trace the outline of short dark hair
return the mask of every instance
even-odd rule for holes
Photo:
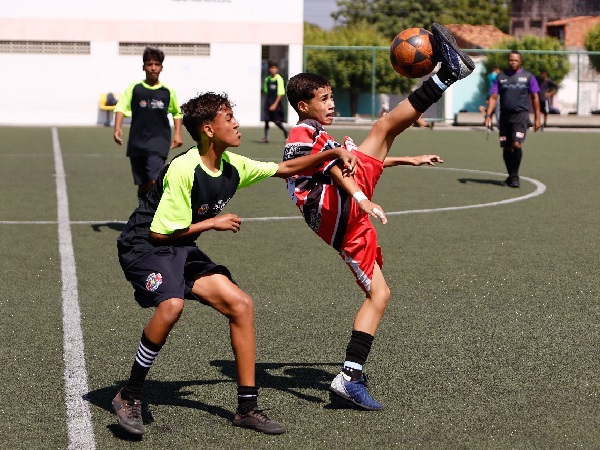
[[[331,86],[330,82],[325,78],[317,74],[311,73],[300,73],[290,78],[288,82],[286,94],[289,102],[295,111],[299,113],[298,108],[299,101],[309,102],[314,97],[316,89]]]
[[[165,57],[164,52],[157,48],[151,47],[149,46],[145,48],[143,55],[143,62],[145,63],[148,61],[153,60],[158,61],[162,64],[164,60]]]
[[[268,65],[269,69],[271,67],[278,67],[278,63],[272,60],[269,60]]]
[[[183,117],[183,124],[186,129],[194,141],[199,142],[200,137],[199,128],[203,124],[214,120],[218,113],[223,108],[233,108],[234,104],[229,99],[226,93],[221,94],[217,94],[213,92],[207,92],[189,100],[181,106]]]

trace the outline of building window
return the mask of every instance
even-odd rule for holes
[[[564,42],[564,26],[552,26],[547,28],[547,35],[555,38],[562,42]]]
[[[210,56],[210,44],[194,44],[172,43],[129,43],[119,42],[119,55],[134,55],[138,56],[142,54],[147,46],[158,48],[165,52],[169,56]]]
[[[542,28],[542,21],[538,20],[534,20],[530,21],[530,28]]]
[[[90,55],[90,42],[59,42],[37,41],[0,41],[0,53],[25,54],[81,54]]]

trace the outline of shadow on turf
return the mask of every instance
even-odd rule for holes
[[[144,401],[142,407],[142,416],[144,424],[149,424],[154,421],[151,411],[151,406],[166,405],[198,409],[231,421],[234,413],[223,408],[205,403],[198,400],[186,398],[194,393],[187,388],[191,386],[213,385],[223,383],[229,383],[229,381],[217,380],[200,380],[164,382],[153,380],[146,380],[144,394]],[[84,395],[84,399],[97,406],[113,414],[112,400],[123,383],[116,384],[91,391]],[[126,432],[115,423],[107,426],[116,438],[132,441],[139,441],[142,436],[136,436]],[[159,427],[161,432],[166,433],[170,431]]]
[[[315,389],[325,391],[329,388],[330,383],[334,376],[328,371],[321,369],[324,367],[339,367],[340,363],[256,363],[256,379],[258,385],[265,388],[274,389],[291,394],[305,401],[315,403],[323,403],[322,398],[306,394],[300,391],[306,389]],[[236,369],[233,361],[225,360],[217,360],[210,363],[213,366],[219,368],[222,374],[233,380],[236,380]]]
[[[192,386],[200,386],[215,385],[225,383],[234,383],[236,379],[236,369],[234,361],[228,360],[213,360],[210,365],[219,369],[221,373],[231,380],[200,380],[163,382],[155,380],[147,380],[145,384],[142,411],[143,422],[148,425],[154,421],[151,411],[151,406],[164,405],[197,409],[222,418],[228,421],[233,420],[234,412],[230,410],[203,402],[196,398],[188,398],[194,395],[194,391],[189,389]],[[308,389],[315,389],[320,391],[327,392],[331,381],[334,375],[328,370],[323,369],[331,367],[339,367],[339,363],[256,363],[256,370],[257,383],[260,387],[268,389],[275,389],[295,396],[305,401],[313,403],[323,403],[323,398],[307,394],[301,391]],[[113,385],[90,391],[83,398],[96,406],[112,413],[112,400],[123,383],[117,383]],[[107,426],[116,438],[132,441],[139,441],[142,437],[132,435],[124,431],[115,423]],[[324,407],[330,409],[356,409],[352,404],[331,395],[329,404]],[[171,431],[158,427],[163,434]],[[235,394],[231,393],[234,400]]]
[[[120,232],[124,230],[126,224],[123,222],[105,222],[103,223],[91,224],[92,229],[96,232],[101,232],[103,227]]]
[[[300,390],[313,389],[324,392],[328,392],[330,384],[335,374],[322,369],[328,367],[340,368],[340,363],[256,363],[256,378],[259,386],[288,393],[308,402],[315,403],[323,403],[323,398],[305,394]],[[233,361],[223,360],[211,361],[211,365],[219,368],[222,374],[234,380],[236,379],[235,365]],[[324,406],[324,409],[361,409],[353,404],[329,392],[330,396],[330,403]]]
[[[458,181],[463,184],[470,182],[482,184],[488,184],[500,186],[504,186],[503,181],[501,180],[486,179],[466,178],[459,178]]]

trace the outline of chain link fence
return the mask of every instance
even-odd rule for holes
[[[541,58],[548,55],[563,55],[567,57],[571,69],[564,79],[559,82],[559,89],[552,106],[563,115],[570,114],[587,115],[600,113],[600,75],[591,65],[589,56],[600,56],[600,52],[592,52],[573,50],[555,51],[533,50],[519,50],[523,58],[523,67],[528,70],[528,63],[536,67],[535,58]],[[341,120],[375,119],[407,97],[408,93],[392,94],[379,90],[376,59],[389,56],[389,47],[375,46],[328,46],[306,45],[303,51],[303,67],[305,71],[311,72],[311,52],[317,51],[346,52],[364,52],[366,64],[356,70],[370,71],[370,85],[359,94],[356,114],[352,114],[350,105],[348,92],[335,90],[336,110]],[[478,112],[480,105],[484,105],[487,93],[485,62],[491,53],[503,53],[508,55],[509,50],[465,49],[476,63],[476,69],[472,75],[452,86],[441,101],[434,105],[424,114],[424,118],[433,121],[451,121],[457,112]],[[335,72],[320,74],[331,79]],[[547,67],[551,79],[552,67]],[[416,87],[423,80],[415,80]]]

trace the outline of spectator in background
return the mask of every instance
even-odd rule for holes
[[[488,89],[486,100],[486,106],[479,106],[480,111],[485,114],[491,93],[491,88],[498,75],[501,71],[500,67],[496,65],[492,70],[486,77],[487,85],[487,91]],[[500,106],[498,102],[495,109],[492,114],[496,116],[496,121],[499,122],[500,112]],[[490,130],[492,127],[490,124]]]
[[[552,99],[556,93],[558,89],[558,85],[548,78],[548,74],[546,69],[541,69],[538,77],[537,78],[540,90],[538,94],[539,95],[539,99],[541,111],[543,115],[543,123],[542,130],[546,127],[547,123],[547,116],[551,113],[552,107]]]
[[[508,61],[509,67],[501,72],[494,81],[490,91],[491,93],[487,107],[484,125],[489,128],[491,124],[491,116],[500,98],[500,109],[499,132],[500,144],[503,149],[503,158],[508,172],[508,176],[503,184],[515,188],[520,187],[519,170],[522,157],[522,143],[524,142],[529,122],[530,101],[533,106],[534,116],[534,131],[540,130],[540,106],[538,94],[539,88],[536,78],[528,71],[522,68],[521,54],[516,50],[509,52]]]
[[[501,67],[496,65],[492,70],[487,76],[488,96],[489,98],[491,88],[498,75],[501,71]]]
[[[284,117],[284,113],[282,101],[285,94],[285,84],[283,78],[278,73],[278,67],[277,63],[273,61],[269,61],[269,75],[264,79],[263,91],[266,95],[263,109],[264,133],[264,138],[260,141],[263,143],[269,143],[269,122],[273,122],[279,128],[283,131],[284,138],[287,139],[288,134],[283,125]]]
[[[182,135],[182,115],[174,91],[159,81],[159,76],[163,68],[164,54],[160,49],[146,47],[143,56],[143,69],[146,74],[146,80],[132,83],[121,96],[115,108],[114,140],[117,144],[122,145],[122,124],[125,116],[132,118],[126,154],[130,159],[134,182],[138,187],[138,199],[144,197],[146,193],[150,191],[155,182],[160,171],[164,166],[170,149],[179,147],[183,144]],[[171,141],[171,128],[168,117],[169,112],[173,116],[174,132]]]

